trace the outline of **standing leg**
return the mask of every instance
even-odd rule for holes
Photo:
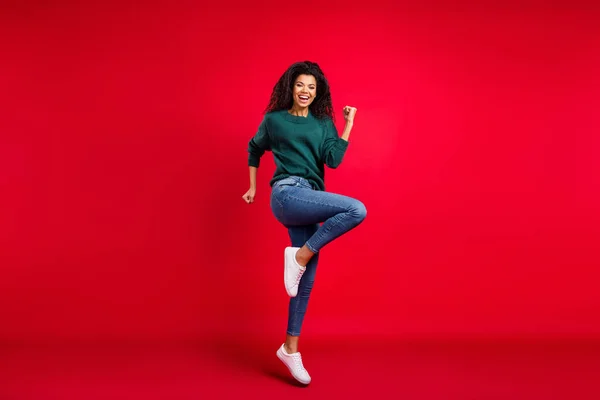
[[[318,261],[318,254],[315,254],[306,265],[306,269],[300,281],[297,296],[290,298],[287,332],[285,345],[285,349],[288,354],[296,353],[298,350],[298,341],[301,329],[315,277]],[[291,241],[292,247],[302,247],[315,233],[319,228],[319,224],[314,224],[310,225],[294,226],[287,228]]]

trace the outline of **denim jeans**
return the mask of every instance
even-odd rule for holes
[[[311,291],[313,287],[320,250],[327,244],[360,224],[366,216],[366,209],[363,203],[357,200],[346,196],[315,190],[306,179],[294,176],[279,180],[273,184],[270,201],[272,211],[276,219],[287,228],[291,241],[291,245],[295,247],[301,247],[305,244],[315,254],[308,263],[299,285],[297,296],[290,299],[287,333],[293,336],[299,336]]]

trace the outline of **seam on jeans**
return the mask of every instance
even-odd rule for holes
[[[334,219],[334,223],[330,224],[323,232],[316,231],[315,233],[317,236],[314,241],[317,242],[317,246],[309,245],[307,242],[307,247],[311,248],[312,247],[316,248],[318,247],[319,249],[324,246],[321,243],[321,242],[324,236],[332,230],[332,228],[340,224],[342,222],[338,220],[340,219]],[[336,215],[330,218],[330,219],[334,218],[340,214],[336,214]],[[311,251],[312,251],[316,253],[319,251],[315,251],[311,249]]]
[[[309,243],[310,237],[305,243],[306,245],[309,249],[310,250],[314,253],[315,253],[315,254],[319,252],[319,250],[317,250]]]
[[[299,329],[297,328],[298,324],[298,311],[300,304],[300,287],[302,283],[302,279],[304,278],[303,276],[298,284],[298,289],[297,294],[295,298],[290,299],[290,302],[294,302],[293,307],[291,320],[291,324],[294,331],[298,331]],[[290,235],[290,241],[292,246],[295,246],[294,242],[293,244],[293,239]],[[304,231],[303,234],[303,242],[305,236],[306,236]]]
[[[292,336],[296,336],[300,334],[301,326],[299,323],[299,310],[301,301],[303,301],[301,288],[304,289],[303,283],[306,284],[306,276],[304,274],[299,283],[297,296],[291,301],[295,301],[292,319],[292,331],[297,334]],[[302,234],[303,234],[302,238],[302,242],[306,243],[310,238],[306,231],[306,228],[304,228]],[[308,297],[305,302],[308,303]],[[306,267],[308,269],[308,263]],[[305,315],[305,312],[302,313]],[[291,244],[294,245],[294,243]]]
[[[293,328],[297,329],[298,321],[298,311],[300,300],[300,298],[296,298],[293,314],[292,320],[292,324]],[[297,296],[301,295],[300,294],[298,289],[298,293]]]
[[[279,195],[276,194],[274,194],[272,195],[274,200],[277,202],[280,207],[284,206],[283,205],[282,203],[277,196]]]
[[[286,185],[288,184],[284,185],[280,185],[279,190],[276,194],[276,200],[278,201],[282,208],[283,208],[289,197],[289,191],[284,189],[286,188],[293,187],[297,187],[297,185],[295,184]],[[281,201],[277,196],[281,196],[282,197]]]
[[[344,213],[348,213],[349,209],[345,207],[343,208],[332,204],[327,202],[322,202],[311,200],[306,199],[296,196],[291,193],[287,193],[286,202],[291,198],[297,201],[309,204],[326,206],[334,208],[338,208],[341,210],[335,215],[329,218],[334,218],[338,215]],[[326,231],[319,233],[316,242],[320,244],[324,234],[329,232],[334,226],[338,225],[341,221],[336,219],[334,224],[328,226]],[[318,251],[315,251],[317,246],[308,246],[314,253],[318,253]],[[285,219],[285,207],[282,207],[282,220]],[[318,246],[319,250],[323,246]]]
[[[330,203],[311,200],[310,200],[295,196],[291,193],[287,194],[286,202],[289,198],[293,198],[296,200],[310,204],[315,204],[329,206],[327,207],[339,208],[339,207]],[[346,212],[349,210],[346,208],[341,208],[339,209],[345,210],[341,212]]]
[[[277,220],[280,221],[283,213],[283,208],[280,201],[277,198],[275,193],[271,193],[271,208],[274,215]],[[272,207],[275,206],[276,208]],[[275,204],[272,203],[275,202]]]

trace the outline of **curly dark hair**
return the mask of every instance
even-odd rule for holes
[[[293,98],[293,86],[297,77],[302,74],[314,76],[317,83],[317,93],[316,97],[309,107],[310,112],[318,119],[323,119],[328,116],[334,121],[334,114],[331,97],[329,84],[323,72],[317,63],[309,61],[293,63],[285,72],[274,86],[269,103],[264,113],[282,110],[287,110],[291,109],[294,103]]]

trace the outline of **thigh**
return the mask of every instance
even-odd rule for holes
[[[358,200],[342,195],[305,188],[293,187],[284,187],[279,195],[280,213],[278,218],[286,227],[317,224],[325,221],[333,216],[351,209],[357,205]]]

